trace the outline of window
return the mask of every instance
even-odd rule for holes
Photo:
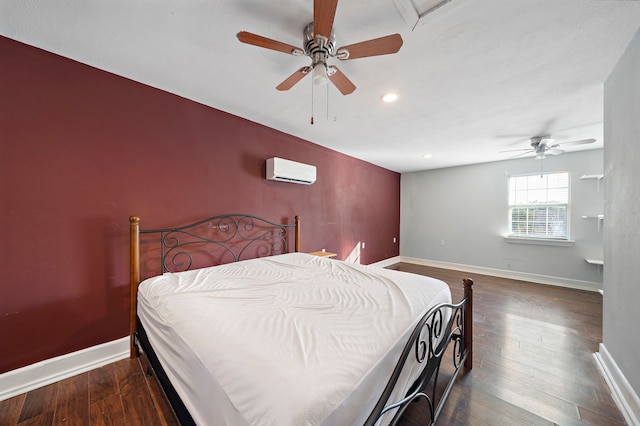
[[[569,206],[569,172],[564,172],[509,177],[509,236],[518,237],[553,239],[561,239],[565,240],[569,238],[568,214]]]

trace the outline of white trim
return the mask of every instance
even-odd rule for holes
[[[460,264],[424,259],[401,256],[393,258],[394,262],[390,264],[404,262],[433,267],[454,270],[517,280],[527,281],[542,284],[571,288],[590,291],[600,291],[602,284],[597,282],[584,281],[580,280],[536,274],[515,271],[490,268]]]
[[[559,246],[566,247],[571,247],[575,244],[574,240],[555,239],[545,238],[526,237],[512,236],[505,236],[504,238],[507,243],[525,244],[538,245]]]
[[[382,267],[382,268],[390,266],[403,261],[400,256],[396,256],[396,257],[386,259],[375,263],[369,264],[369,266]]]
[[[640,399],[628,382],[607,350],[603,343],[600,343],[598,352],[594,354],[597,363],[604,376],[606,381],[610,388],[612,396],[618,407],[625,418],[626,422],[631,426],[640,426]]]
[[[129,356],[129,336],[126,337],[39,362],[17,369],[0,374],[0,401],[2,401],[21,394],[79,374],[125,358]]]

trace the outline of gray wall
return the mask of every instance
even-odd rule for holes
[[[580,180],[581,175],[601,174],[603,170],[603,149],[596,149],[546,157],[542,165],[545,171],[569,171],[571,176],[571,209],[570,236],[576,243],[570,247],[507,243],[504,238],[508,230],[507,183],[508,175],[535,173],[540,172],[541,162],[530,157],[497,162],[402,174],[401,179],[401,224],[400,255],[413,258],[483,268],[496,275],[514,277],[583,288],[598,289],[602,286],[602,268],[586,263],[585,258],[603,258],[603,232],[598,230],[596,219],[581,219],[582,215],[594,216],[603,213],[604,201],[602,181],[598,192],[598,180]]]
[[[640,323],[640,310],[638,306],[640,299],[640,220],[637,216],[640,212],[640,31],[635,37],[605,84],[604,101],[605,148],[604,153],[605,175],[605,247],[603,344],[637,395],[640,395],[640,333],[637,328]]]

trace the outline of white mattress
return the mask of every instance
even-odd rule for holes
[[[298,253],[294,253],[185,272],[167,274],[145,280],[139,287],[138,314],[162,365],[183,402],[198,425],[362,425],[381,394],[407,338],[418,318],[433,305],[451,302],[450,290],[445,283],[431,278],[379,268],[359,265]],[[405,367],[403,387],[410,385],[418,369]],[[403,394],[407,389],[400,389],[395,393]]]

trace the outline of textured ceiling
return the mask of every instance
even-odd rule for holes
[[[257,0],[73,1],[1,0],[0,5],[0,34],[248,119],[398,172],[404,172],[506,159],[511,155],[498,151],[529,147],[529,137],[550,133],[559,142],[596,137],[595,144],[568,147],[566,151],[602,147],[603,83],[640,26],[640,1],[546,0],[451,0],[414,22],[410,19],[414,9],[439,4],[432,0],[341,0],[334,24],[337,47],[399,32],[405,43],[397,54],[340,62],[333,60],[358,88],[353,94],[344,97],[332,86],[315,86],[312,93],[311,78],[304,79],[289,91],[279,92],[274,87],[300,67],[310,63],[307,57],[297,57],[240,43],[235,33],[245,30],[297,46],[302,44],[302,30],[313,18],[313,0]],[[400,94],[397,103],[383,104],[379,97],[389,90]],[[310,125],[313,98],[314,125]]]

